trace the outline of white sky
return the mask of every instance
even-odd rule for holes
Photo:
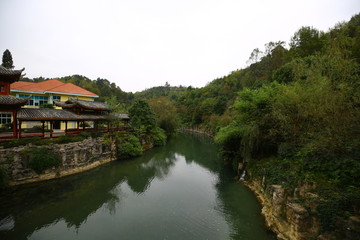
[[[11,51],[16,70],[25,66],[26,77],[32,78],[41,76],[52,78],[78,74],[83,75],[93,80],[99,77],[116,83],[122,90],[136,92],[155,86],[163,85],[167,82],[174,86],[185,86],[202,87],[216,78],[224,76],[237,69],[243,68],[253,48],[263,49],[266,42],[282,40],[288,42],[292,35],[302,26],[312,26],[320,30],[326,31],[340,21],[348,21],[354,15],[360,12],[360,0],[304,0],[300,1],[284,0],[111,0],[0,0],[0,55],[7,49]]]

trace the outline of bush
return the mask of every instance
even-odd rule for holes
[[[123,159],[125,159],[142,155],[142,147],[140,142],[138,138],[132,135],[124,137],[118,137],[117,142],[118,140],[117,147],[117,157]]]
[[[42,173],[47,169],[54,167],[59,167],[61,163],[61,161],[58,155],[51,150],[45,147],[40,147],[38,148],[31,148],[26,152],[24,154],[28,161],[28,167],[34,170],[38,174]]]
[[[9,148],[21,146],[26,145],[30,143],[35,144],[39,144],[37,143],[41,142],[41,138],[39,137],[35,137],[31,138],[15,139],[11,139],[0,144],[5,148]]]
[[[154,145],[157,146],[161,146],[165,145],[166,141],[167,138],[164,130],[160,128],[156,128],[154,136]]]
[[[104,134],[102,132],[98,132],[96,131],[94,132],[84,132],[80,133],[80,136],[87,138],[90,137],[95,138],[100,137]]]

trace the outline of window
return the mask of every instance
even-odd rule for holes
[[[59,96],[54,96],[51,98],[55,101],[59,101],[60,102],[61,97]]]
[[[28,103],[28,105],[33,106],[39,106],[43,104],[47,104],[48,102],[48,97],[44,96],[32,96]],[[30,96],[28,95],[21,95],[20,93],[19,97],[21,98],[25,98]]]
[[[11,115],[13,114],[6,112],[1,112],[0,115],[0,124],[4,124],[11,123]]]
[[[53,100],[60,101],[61,97],[59,96],[53,96]]]
[[[5,92],[5,86],[4,85],[0,85],[0,92]]]

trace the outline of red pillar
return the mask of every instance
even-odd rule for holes
[[[53,121],[50,121],[50,138],[52,138],[53,134]]]
[[[13,114],[13,137],[16,138],[17,138],[17,131],[18,133],[17,129],[17,125],[18,127],[17,122],[17,110],[16,110],[12,112]]]
[[[18,135],[19,133],[18,138],[21,138],[21,129],[22,131],[21,126],[22,122],[20,119],[19,124],[19,129],[18,127],[19,130]]]
[[[45,121],[41,121],[42,125],[42,138],[46,137],[45,136]]]

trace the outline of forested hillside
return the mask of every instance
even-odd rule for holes
[[[248,67],[233,71],[228,75],[214,80],[202,88],[182,87],[173,87],[168,84],[143,91],[135,94],[123,92],[119,87],[105,79],[92,80],[78,75],[60,78],[63,82],[71,82],[99,95],[100,99],[122,104],[122,110],[126,111],[135,99],[141,98],[146,100],[157,117],[156,123],[170,135],[180,126],[196,126],[213,133],[220,148],[223,159],[237,169],[240,163],[247,166],[250,180],[263,179],[265,186],[280,184],[290,193],[302,186],[312,186],[307,189],[312,195],[314,199],[298,199],[320,222],[320,233],[333,232],[338,237],[344,238],[345,222],[351,217],[359,218],[360,214],[360,13],[351,18],[349,22],[340,23],[325,32],[320,31],[313,27],[302,27],[290,37],[288,46],[282,40],[265,44],[264,50],[254,49],[250,55]],[[45,80],[40,78],[33,81]]]
[[[318,234],[330,232],[339,239],[357,239],[359,232],[350,229],[348,223],[359,217],[360,204],[360,15],[356,15],[348,22],[338,24],[327,32],[323,32],[311,27],[302,27],[290,38],[289,47],[282,41],[266,43],[264,51],[256,49],[250,54],[249,67],[234,71],[228,75],[213,81],[203,88],[188,88],[171,97],[163,93],[163,99],[167,98],[176,106],[179,122],[187,126],[196,126],[213,132],[220,147],[223,159],[237,168],[239,164],[247,166],[250,181],[260,179],[269,188],[275,184],[281,184],[292,198],[294,193],[305,186],[312,186],[307,189],[312,199],[302,199],[298,195],[296,199],[318,219],[320,226]],[[145,91],[140,95],[151,98],[151,94]]]

